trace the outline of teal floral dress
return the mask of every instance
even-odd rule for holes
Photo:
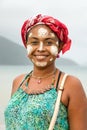
[[[10,100],[6,109],[4,113],[5,114],[5,118],[6,130],[48,130],[49,126],[54,110],[55,104],[57,97],[57,92],[55,88],[53,86],[50,90],[43,92],[45,93],[35,94],[27,94],[20,86],[18,89],[13,95]],[[54,130],[69,130],[68,119],[67,111],[67,107],[63,105],[62,101],[60,104],[60,107],[59,112],[54,128]]]

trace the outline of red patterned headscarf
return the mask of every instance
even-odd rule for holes
[[[69,50],[71,45],[71,41],[68,36],[68,30],[66,26],[58,20],[50,16],[47,16],[43,15],[43,16],[40,14],[35,17],[27,20],[26,20],[23,25],[21,31],[22,40],[25,47],[26,47],[26,36],[28,31],[34,26],[38,24],[44,24],[48,26],[53,32],[55,32],[59,40],[64,43],[62,50],[62,53],[64,53],[68,50]]]

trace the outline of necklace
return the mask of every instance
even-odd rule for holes
[[[32,72],[27,79],[27,81],[24,86],[21,86],[21,87],[23,90],[24,91],[29,94],[37,94],[44,93],[44,92],[49,90],[54,87],[55,82],[55,78],[56,70],[55,70],[53,75],[52,76],[51,83],[45,86],[43,87],[45,88],[39,88],[37,87],[36,91],[35,88],[31,89],[28,87],[29,81],[31,77],[31,76]],[[45,77],[45,76],[44,75],[44,77]]]
[[[42,77],[38,77],[32,74],[34,73],[32,71],[31,77],[37,79],[37,83],[40,84],[41,83],[41,79],[44,79],[49,77],[53,75],[54,74],[55,76],[56,70],[54,70],[54,71]]]

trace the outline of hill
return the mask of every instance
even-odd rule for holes
[[[26,49],[22,46],[18,44],[17,44],[10,40],[4,37],[0,36],[0,65],[32,65],[31,61],[27,58]],[[67,59],[63,58],[65,59],[62,58],[59,58],[56,62],[56,64],[65,65],[77,65],[74,61]]]
[[[19,45],[8,39],[4,37],[0,36],[0,65],[24,65],[31,64],[31,63],[28,59],[26,53],[26,49],[20,45]]]

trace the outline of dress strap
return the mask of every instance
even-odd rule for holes
[[[58,77],[56,86],[56,90],[57,92],[59,82],[62,72],[60,71],[58,75]]]
[[[48,130],[53,130],[54,128],[55,123],[58,115],[60,104],[61,97],[63,88],[64,88],[64,85],[67,75],[68,74],[64,74],[63,78],[58,91],[57,90],[58,94],[56,101],[53,115],[50,123],[49,128]]]
[[[66,81],[67,74],[64,74],[63,78],[60,85],[59,84],[58,90],[63,91],[64,87],[65,79]]]
[[[32,72],[32,70],[30,73],[25,75],[22,81],[19,86],[20,87],[21,87],[25,80],[29,77]]]

